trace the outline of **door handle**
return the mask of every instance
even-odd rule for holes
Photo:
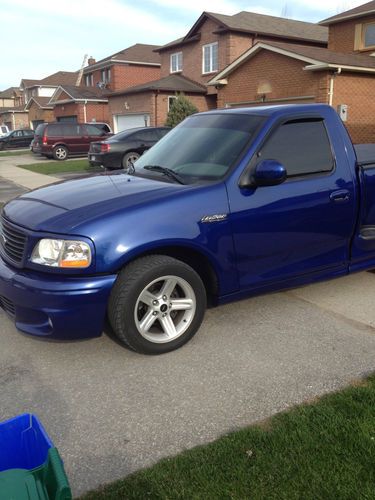
[[[344,203],[349,201],[350,199],[350,193],[348,190],[344,189],[340,190],[338,190],[331,193],[330,196],[330,200],[337,203]]]

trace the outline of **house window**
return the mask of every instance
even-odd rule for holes
[[[370,48],[375,47],[375,23],[370,23],[372,24],[368,24],[364,25],[363,34],[363,47],[366,48]]]
[[[171,54],[170,59],[170,71],[171,73],[180,72],[182,71],[182,61],[183,59],[182,52],[178,52],[178,53]]]
[[[177,98],[176,96],[168,96],[168,112],[169,112],[174,102]]]
[[[203,74],[215,72],[218,70],[218,42],[217,42],[202,46],[203,51],[202,64],[202,70]]]
[[[89,74],[85,75],[85,85],[88,86],[93,86],[93,74]]]
[[[109,83],[111,78],[111,72],[110,68],[105,69],[101,70],[101,81],[105,83]]]

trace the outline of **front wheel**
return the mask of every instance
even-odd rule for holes
[[[154,255],[141,258],[131,263],[121,271],[111,293],[108,310],[109,320],[116,336],[123,344],[140,353],[149,354],[161,354],[171,351],[180,347],[190,340],[200,327],[203,319],[206,307],[206,293],[205,288],[199,276],[191,267],[180,261],[170,257],[161,255]]]
[[[60,145],[62,146],[56,146],[53,151],[53,156],[55,160],[59,160],[60,161],[65,160],[68,156],[68,149],[64,146]]]

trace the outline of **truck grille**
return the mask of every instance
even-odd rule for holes
[[[13,316],[15,315],[15,308],[14,303],[2,296],[0,296],[0,307],[9,314]]]
[[[10,224],[2,217],[0,221],[0,248],[5,255],[15,263],[21,263],[24,255],[26,244],[26,235],[21,232],[21,230],[16,229]]]

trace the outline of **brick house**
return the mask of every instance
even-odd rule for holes
[[[3,90],[5,91],[0,91],[0,109],[2,108],[17,107],[21,105],[22,105],[22,93],[19,87],[10,87],[10,88]]]
[[[156,79],[160,77],[160,57],[155,51],[159,46],[138,43],[121,51],[96,62],[92,57],[88,59],[88,64],[83,71],[83,77],[79,86],[90,88],[100,88],[108,92],[115,92]]]
[[[8,126],[9,130],[14,130],[20,128],[29,128],[29,123],[28,112],[24,110],[24,105],[16,107],[4,108],[0,109],[0,123]]]
[[[50,99],[49,103],[52,107],[53,111],[53,119],[51,121],[90,122],[88,121],[109,122],[108,111],[108,100],[103,91],[97,87],[88,88],[84,87],[69,85],[63,85],[58,88]]]
[[[207,84],[218,90],[218,107],[247,106],[260,105],[264,103],[276,104],[306,102],[320,102],[329,104],[342,112],[349,131],[354,142],[375,142],[375,57],[371,56],[375,49],[375,0],[325,20],[319,24],[328,26],[328,48],[272,41],[259,41],[211,79]]]
[[[113,119],[115,131],[125,127],[144,124],[145,120],[152,125],[164,125],[170,102],[178,93],[183,92],[202,112],[217,106],[217,90],[214,85],[207,87],[207,83],[215,74],[223,69],[259,40],[280,40],[292,43],[302,43],[308,46],[326,47],[328,38],[327,28],[315,24],[279,18],[248,12],[241,12],[232,16],[204,12],[184,37],[169,43],[155,50],[161,57],[161,78],[146,85],[133,87],[109,96],[110,113],[114,115]]]
[[[78,76],[78,72],[72,72],[60,71],[39,80],[22,79],[20,86],[23,96],[24,111],[28,114],[28,126],[35,130],[38,124],[44,122],[54,120],[52,109],[54,109],[48,103],[53,94],[60,85],[75,85]]]
[[[198,109],[207,109],[208,104],[206,98],[207,90],[205,86],[179,75],[169,75],[164,78],[133,87],[129,89],[112,94],[108,96],[109,106],[109,112],[113,120],[114,131],[117,132],[129,128],[140,126],[163,126],[171,104],[176,97],[176,93],[183,92]]]
[[[159,78],[160,74],[160,56],[153,51],[159,46],[143,44],[136,44],[99,61],[95,61],[91,56],[88,60],[88,65],[84,68],[75,85],[61,85],[51,98],[51,103],[54,107],[54,118],[58,121],[90,121],[105,122],[113,124],[113,120],[110,118],[108,106],[108,95],[136,85],[142,84],[148,81]]]

